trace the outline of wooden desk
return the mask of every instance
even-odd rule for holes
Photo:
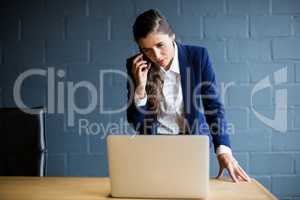
[[[61,177],[0,177],[0,199],[7,200],[48,200],[58,199],[83,200],[87,199],[91,200],[93,199],[97,200],[104,199],[117,199],[108,197],[110,189],[110,183],[108,178]],[[216,200],[267,200],[276,199],[273,195],[264,188],[261,184],[254,180],[250,183],[235,183],[211,179],[210,182],[210,192],[209,199]]]

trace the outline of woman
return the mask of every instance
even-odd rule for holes
[[[132,84],[127,84],[128,92],[129,106],[127,112],[127,119],[135,128],[139,134],[205,134],[209,136],[212,140],[219,164],[219,169],[218,178],[222,177],[226,168],[233,182],[244,181],[250,181],[249,177],[239,165],[232,154],[228,135],[223,106],[220,102],[218,93],[216,89],[216,82],[215,77],[208,54],[206,49],[202,47],[184,45],[175,41],[175,35],[172,30],[166,19],[156,10],[151,9],[138,16],[133,26],[133,32],[134,38],[140,49],[141,53],[127,59],[127,67],[128,73],[132,79]]]

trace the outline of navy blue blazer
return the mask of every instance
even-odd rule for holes
[[[204,135],[208,135],[211,141],[213,142],[215,151],[219,145],[224,145],[230,147],[230,143],[227,124],[225,117],[223,104],[220,101],[219,93],[217,89],[215,74],[212,67],[212,63],[210,59],[206,48],[197,46],[186,45],[176,42],[178,49],[179,64],[182,88],[184,107],[184,116],[188,123],[188,134]],[[145,106],[136,107],[133,98],[134,92],[128,81],[127,87],[128,97],[127,119],[139,134],[149,134],[153,135],[157,133],[158,123],[153,114],[154,113],[149,113],[149,106],[147,102]],[[127,59],[126,65],[128,74],[131,79],[134,80],[131,71],[132,66],[132,62],[135,56]],[[134,81],[133,82],[134,88],[135,86]]]

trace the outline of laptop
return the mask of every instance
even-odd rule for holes
[[[209,185],[209,141],[208,136],[200,135],[138,135],[134,136],[124,135],[109,135],[107,139],[108,157],[109,173],[111,184],[111,196],[121,198],[198,198],[205,199],[208,197]]]

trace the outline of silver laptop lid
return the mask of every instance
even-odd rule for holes
[[[146,135],[131,136],[121,135],[111,135],[107,137],[108,149],[109,174],[111,179],[111,194],[115,197],[133,197],[156,198],[206,198],[208,194],[209,170],[209,141],[207,136],[191,135],[156,135],[152,136]]]

